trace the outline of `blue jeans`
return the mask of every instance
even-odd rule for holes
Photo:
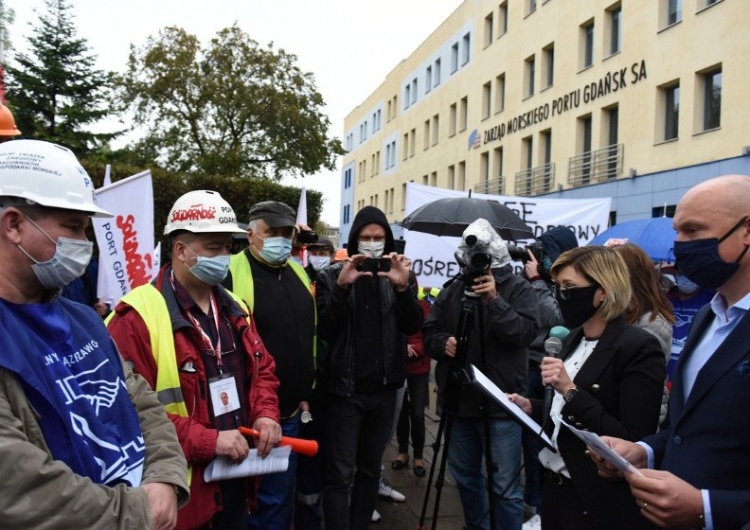
[[[348,397],[329,395],[325,396],[326,418],[325,430],[326,464],[326,486],[323,501],[326,530],[357,530],[367,528],[376,505],[383,453],[392,433],[396,400],[396,389],[387,389],[369,394],[356,393]],[[351,502],[348,496],[351,487]]]
[[[485,425],[482,419],[454,417],[448,452],[448,463],[450,472],[456,481],[463,509],[467,530],[490,530],[490,519],[488,511],[488,496],[483,459],[485,448]],[[497,470],[491,480],[494,493],[498,496],[507,489],[502,499],[493,508],[496,528],[503,530],[520,530],[523,522],[523,498],[519,475],[521,459],[521,426],[509,419],[490,419],[488,425],[490,430],[491,450],[491,458]]]
[[[261,476],[260,485],[257,495],[257,509],[246,518],[247,528],[262,530],[287,530],[291,527],[294,503],[295,478],[298,458],[295,452],[291,452],[289,464],[287,471],[280,473],[275,473]],[[291,418],[281,420],[282,435],[289,437],[298,437],[300,421],[300,415],[298,414]]]

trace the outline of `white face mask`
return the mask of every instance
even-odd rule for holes
[[[33,261],[32,270],[43,287],[47,289],[61,288],[83,275],[91,258],[93,247],[93,242],[61,237],[56,241],[51,237],[34,221],[26,217],[34,226],[56,245],[55,253],[51,259],[42,263],[35,259],[24,249],[19,244],[18,247],[27,257]]]
[[[374,258],[378,258],[382,257],[384,250],[385,245],[385,241],[366,241],[358,240],[358,252],[366,256]]]
[[[331,260],[331,256],[309,256],[309,261],[311,265],[315,271],[319,271],[325,268],[330,264]]]

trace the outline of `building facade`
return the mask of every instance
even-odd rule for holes
[[[411,55],[394,67],[382,84],[345,119],[344,145],[348,151],[342,166],[341,237],[345,242],[354,214],[365,205],[378,206],[396,226],[404,217],[407,181],[451,189],[504,195],[578,198],[613,197],[612,222],[670,214],[684,191],[701,180],[730,172],[750,174],[750,107],[743,95],[750,77],[745,61],[750,45],[750,13],[744,0],[465,0]]]

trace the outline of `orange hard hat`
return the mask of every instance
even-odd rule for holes
[[[337,250],[334,255],[332,261],[335,262],[342,261],[348,258],[348,253],[347,249],[343,248],[338,250]]]
[[[0,104],[0,136],[17,136],[21,134],[21,131],[17,129],[13,115],[6,105]]]

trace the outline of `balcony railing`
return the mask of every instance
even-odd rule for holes
[[[504,195],[504,177],[500,176],[495,178],[486,180],[486,181],[477,183],[474,187],[474,191],[477,193],[500,195]]]
[[[624,144],[615,144],[593,151],[591,151],[569,158],[568,175],[568,183],[573,187],[602,182],[616,178],[622,174],[624,151]]]
[[[544,165],[517,172],[515,176],[515,196],[533,196],[545,193],[551,191],[554,180],[555,172],[555,163],[549,163]]]

